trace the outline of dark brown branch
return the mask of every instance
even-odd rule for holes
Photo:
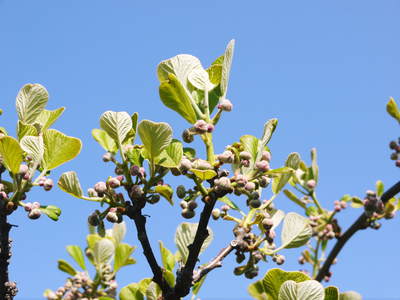
[[[236,248],[238,244],[237,240],[232,240],[229,245],[221,250],[216,257],[211,260],[208,264],[204,266],[199,268],[198,270],[194,272],[193,277],[193,281],[192,279],[193,284],[200,281],[201,279],[211,271],[216,268],[222,267],[222,263],[223,259],[227,256]]]
[[[141,208],[137,208],[131,206],[127,213],[130,218],[134,220],[136,226],[137,232],[137,236],[142,246],[143,250],[143,254],[144,254],[151,269],[153,274],[153,281],[159,285],[164,295],[166,295],[166,299],[168,299],[168,295],[170,295],[172,291],[171,287],[168,284],[163,277],[163,273],[161,268],[158,264],[151,246],[147,235],[146,226],[146,217],[142,215]]]
[[[210,201],[205,201],[204,207],[200,217],[199,224],[195,236],[194,240],[192,244],[188,246],[189,252],[188,258],[186,263],[182,270],[181,269],[177,277],[177,282],[175,286],[174,293],[178,299],[185,296],[189,294],[193,279],[193,271],[197,262],[200,251],[203,244],[209,234],[207,227],[213,209],[217,199],[215,195],[205,197]]]
[[[322,267],[319,271],[315,279],[318,281],[322,281],[323,278],[327,275],[332,264],[335,259],[338,255],[341,250],[348,240],[359,230],[364,229],[368,226],[367,222],[368,218],[364,212],[350,227],[345,233],[338,238],[336,243],[332,249]],[[381,197],[381,200],[385,203],[393,197],[400,192],[400,181],[399,181],[385,192]]]

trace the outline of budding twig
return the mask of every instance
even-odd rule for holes
[[[339,237],[336,243],[332,249],[322,267],[315,278],[315,280],[320,281],[328,274],[330,267],[335,259],[338,255],[341,250],[348,240],[358,231],[366,228],[367,224],[366,223],[368,219],[367,215],[363,212],[358,219],[348,228],[344,234]],[[400,181],[399,181],[385,192],[381,197],[382,202],[385,203],[389,201],[393,197],[400,192]]]

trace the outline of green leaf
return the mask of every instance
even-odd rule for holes
[[[196,177],[203,181],[206,180],[208,180],[213,178],[218,174],[213,170],[204,170],[194,169],[190,169],[190,171],[194,173]]]
[[[283,191],[286,196],[292,201],[304,209],[306,208],[306,206],[294,193],[289,190],[286,189]]]
[[[95,265],[98,265],[108,263],[112,257],[113,253],[114,255],[115,248],[113,243],[110,239],[106,238],[103,238],[96,242],[96,243],[93,248],[93,256]]]
[[[352,200],[351,206],[354,208],[359,208],[364,207],[364,203],[360,198],[356,197],[352,197],[351,202]]]
[[[295,170],[298,169],[301,161],[301,159],[298,153],[294,152],[289,154],[285,164],[285,166],[291,168]]]
[[[18,121],[17,127],[18,139],[20,140],[25,136],[37,136],[38,134],[38,132],[36,128],[32,125],[26,124],[20,121]]]
[[[281,300],[324,300],[324,289],[322,285],[317,281],[313,280],[309,280],[302,282],[297,283],[291,280],[287,280],[281,287],[279,293],[278,299]]]
[[[72,276],[76,275],[77,271],[67,262],[64,260],[58,260],[58,269]]]
[[[123,112],[105,111],[100,118],[100,127],[115,141],[117,145],[121,145],[127,135],[132,128],[132,120],[130,116],[127,112]]]
[[[175,75],[169,73],[167,80],[161,82],[159,89],[160,98],[165,106],[177,112],[186,120],[191,124],[194,124],[197,120],[196,114],[191,103],[191,97],[185,88],[180,82]]]
[[[183,149],[182,144],[179,140],[173,139],[171,143],[167,146],[159,156],[156,162],[156,164],[160,165],[167,168],[174,168],[178,167],[182,159],[183,153]]]
[[[275,130],[278,123],[278,120],[276,119],[271,119],[265,123],[264,126],[263,134],[261,140],[261,142],[262,148],[258,150],[261,152],[263,152],[262,151],[266,144],[267,145],[271,138]]]
[[[151,278],[146,278],[142,279],[139,283],[139,288],[142,293],[142,294],[146,294],[146,291],[149,285],[151,284],[152,280]]]
[[[161,290],[158,285],[154,282],[151,282],[148,287],[146,291],[146,300],[158,300],[161,295]]]
[[[51,205],[47,205],[49,206],[44,206],[40,207],[40,210],[45,214],[51,219],[54,221],[58,221],[59,217],[61,214],[61,210],[59,207]]]
[[[268,300],[267,291],[266,293],[265,288],[262,280],[260,280],[253,283],[248,286],[248,292],[251,296],[257,300]]]
[[[215,85],[219,85],[221,81],[222,73],[222,64],[213,64],[208,68],[206,70],[209,76],[210,81]]]
[[[230,208],[235,210],[239,212],[244,216],[245,216],[244,212],[231,200],[226,196],[219,198],[218,199],[218,200],[228,205]]]
[[[135,249],[135,247],[133,247],[128,244],[124,243],[119,243],[115,250],[114,265],[114,272],[117,272],[121,267],[132,264],[136,263],[137,262],[130,257],[133,252]]]
[[[95,247],[96,243],[102,239],[99,235],[95,234],[91,234],[87,235],[86,239],[88,247],[92,250],[94,250],[94,245]]]
[[[83,194],[83,193],[79,180],[75,171],[69,171],[64,173],[60,176],[60,177],[58,181],[58,185],[60,189],[69,194],[77,198],[82,198]]]
[[[182,222],[178,227],[175,234],[175,243],[178,249],[179,256],[181,261],[186,262],[189,252],[188,247],[193,241],[198,227],[198,223],[194,223]],[[211,242],[213,238],[213,233],[210,227],[207,228],[209,235],[205,240],[201,248],[200,253],[201,253],[208,247]]]
[[[280,269],[275,268],[268,271],[262,280],[265,292],[274,300],[278,300],[279,291],[283,283],[288,280],[292,280],[296,282],[302,282],[310,279],[310,277],[301,272],[287,272]]]
[[[362,296],[358,293],[354,291],[347,291],[349,292],[341,293],[339,299],[342,300],[362,300]]]
[[[86,267],[83,252],[81,248],[79,246],[75,245],[71,245],[66,247],[67,251],[70,255],[77,263],[83,270],[86,270]]]
[[[122,223],[116,223],[113,225],[112,232],[112,238],[114,239],[115,243],[116,246],[122,242],[125,237],[126,233],[126,226],[125,222],[120,222]]]
[[[273,225],[271,229],[274,229],[279,226],[280,222],[281,223],[285,216],[285,213],[281,210],[277,210],[273,215],[271,219],[272,219],[273,223]]]
[[[333,286],[330,286],[325,288],[325,296],[324,300],[339,300],[339,291],[337,287]]]
[[[400,123],[400,112],[396,103],[394,99],[392,98],[390,98],[389,102],[387,104],[386,109],[388,113]]]
[[[382,181],[380,180],[379,179],[376,183],[376,192],[378,197],[382,196],[382,195],[384,191],[384,185]]]
[[[172,137],[172,130],[169,124],[162,122],[158,123],[147,120],[144,120],[139,123],[138,128],[138,132],[141,139],[143,143],[145,148],[150,156],[150,159],[153,160],[157,158],[167,146],[171,143]]]
[[[231,40],[228,44],[225,51],[223,60],[222,65],[221,81],[220,84],[221,92],[224,98],[226,97],[230,73],[232,62],[234,50],[234,46],[235,42],[234,40]]]
[[[92,135],[95,140],[107,151],[112,153],[116,153],[118,150],[118,146],[114,140],[107,134],[107,132],[101,129],[93,129],[92,131]]]
[[[29,124],[33,124],[39,115],[44,109],[48,101],[48,93],[46,89],[42,85],[38,84],[25,84],[20,90],[17,96],[16,101],[16,107],[19,119],[24,123]]]
[[[208,72],[202,68],[196,68],[189,73],[188,77],[188,81],[196,88],[203,91],[206,89],[208,91],[212,90],[215,86],[210,80]]]
[[[206,274],[205,276],[204,276],[199,280],[201,281],[196,282],[192,287],[192,293],[193,295],[197,295],[199,293],[200,289],[202,286],[207,276]]]
[[[20,164],[22,163],[22,156],[23,152],[17,140],[10,136],[5,136],[1,138],[0,139],[0,155],[6,168],[13,174],[17,174],[19,171]]]
[[[282,167],[274,169],[273,169],[265,173],[267,175],[273,175],[290,174],[294,172],[295,171],[291,168],[289,167]]]
[[[195,158],[196,156],[196,150],[192,148],[188,147],[184,147],[183,150],[183,155],[190,160]]]
[[[262,148],[259,139],[251,135],[245,135],[240,138],[240,142],[243,147],[243,151],[248,151],[251,155],[251,159],[248,161],[250,162],[249,167],[242,167],[243,174],[247,175],[249,177],[253,177],[251,176],[257,172],[254,169],[254,165],[259,153],[259,149]]]
[[[80,153],[82,145],[81,140],[77,138],[67,136],[62,133],[58,131],[53,129],[49,129],[44,132],[43,137],[44,144],[45,148],[43,161],[42,164],[43,169],[50,170],[55,168],[73,159]]]
[[[50,111],[45,109],[40,113],[35,121],[35,123],[37,123],[41,125],[42,129],[42,131],[46,130],[61,116],[65,109],[65,107],[62,107],[55,110]]]
[[[155,188],[155,192],[160,194],[163,197],[172,205],[174,204],[173,201],[173,197],[172,199],[173,194],[173,190],[169,185],[165,185],[165,184],[163,185],[157,185]]]
[[[312,234],[312,229],[309,224],[308,219],[298,214],[293,212],[289,212],[284,219],[283,224],[283,228],[281,234],[281,238],[282,246],[279,248],[296,248],[301,246],[305,244],[311,238]]]
[[[119,295],[120,300],[144,300],[144,296],[141,292],[137,283],[132,283],[122,288]]]
[[[160,250],[163,266],[165,269],[172,272],[175,266],[175,258],[171,251],[165,247],[164,246],[161,240],[159,243]]]
[[[24,136],[20,141],[20,145],[23,150],[24,151],[29,155],[34,163],[40,163],[43,158],[44,152],[44,145],[43,138],[40,136]]]
[[[163,276],[168,284],[171,286],[174,286],[175,284],[175,277],[174,273],[168,270],[163,270]]]
[[[0,133],[6,135],[8,135],[7,131],[4,127],[0,127]]]

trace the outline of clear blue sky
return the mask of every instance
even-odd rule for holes
[[[398,136],[398,125],[385,114],[385,105],[391,95],[400,102],[399,70],[400,66],[399,18],[400,2],[395,0],[279,1],[115,1],[93,0],[78,1],[24,0],[0,0],[0,107],[5,111],[0,122],[12,131],[16,124],[15,97],[21,85],[31,82],[44,84],[50,92],[49,108],[68,107],[54,127],[85,141],[82,152],[76,160],[62,167],[52,176],[56,180],[62,171],[77,170],[85,189],[112,173],[111,167],[101,162],[102,150],[91,137],[91,128],[99,128],[98,117],[106,110],[139,112],[140,117],[172,123],[177,137],[187,125],[174,112],[164,109],[158,97],[158,83],[155,73],[157,62],[180,53],[188,53],[199,57],[205,66],[222,53],[228,40],[235,38],[237,43],[228,95],[234,104],[233,112],[226,114],[216,132],[217,152],[246,133],[261,135],[263,122],[275,116],[280,122],[270,145],[273,153],[273,167],[280,167],[288,153],[297,151],[307,160],[311,147],[318,147],[320,167],[320,184],[318,193],[324,205],[331,207],[333,202],[346,193],[362,196],[367,189],[371,189],[377,179],[381,179],[389,186],[398,179],[398,171],[389,159],[388,141]],[[65,275],[56,269],[57,258],[69,259],[63,247],[69,244],[84,244],[86,218],[97,206],[74,198],[55,189],[49,193],[39,192],[31,194],[31,199],[60,206],[64,212],[57,224],[44,217],[36,221],[28,220],[22,210],[13,215],[10,222],[20,226],[11,230],[14,239],[11,278],[17,280],[20,291],[17,299],[40,299],[45,288],[56,288],[64,283]],[[366,297],[379,299],[400,297],[398,278],[400,243],[398,236],[400,225],[398,218],[384,223],[379,231],[360,232],[341,253],[331,282],[344,290],[354,289]],[[201,294],[202,299],[247,299],[247,286],[251,281],[233,276],[234,257],[229,257],[222,268],[211,273]],[[171,208],[165,203],[145,211],[151,216],[148,223],[153,245],[161,238],[172,249],[175,226],[182,221],[178,207]],[[151,275],[143,260],[140,247],[133,256],[140,261],[137,265],[124,269],[119,279],[121,286]],[[229,224],[213,222],[216,241],[202,257],[202,262],[209,259],[232,238]],[[297,270],[298,250],[283,252],[288,257],[285,270]],[[344,228],[361,212],[352,208],[340,214]],[[276,204],[287,211],[296,209],[286,198],[279,197]],[[134,230],[130,223],[128,242],[138,245]],[[275,265],[271,263],[262,265],[261,274]]]

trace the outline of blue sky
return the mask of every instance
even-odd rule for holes
[[[333,207],[333,201],[347,193],[360,196],[373,187],[376,179],[381,179],[389,186],[397,181],[398,171],[389,159],[388,142],[398,136],[398,126],[385,112],[385,105],[391,95],[400,101],[399,75],[400,51],[398,19],[400,3],[392,0],[334,1],[190,1],[115,1],[93,0],[80,1],[20,0],[0,0],[0,107],[5,111],[0,123],[12,132],[16,125],[15,97],[20,87],[29,82],[43,84],[50,92],[49,108],[68,107],[54,127],[84,141],[83,150],[77,159],[63,166],[52,176],[56,180],[62,171],[77,170],[85,189],[112,174],[112,167],[101,162],[102,150],[91,137],[91,128],[99,128],[98,117],[106,110],[139,112],[139,117],[172,123],[176,137],[188,126],[175,113],[163,107],[158,97],[158,82],[155,73],[157,62],[180,53],[188,53],[199,57],[206,67],[223,52],[226,44],[232,38],[236,38],[236,48],[228,96],[234,104],[234,110],[224,116],[215,133],[216,148],[218,152],[244,134],[260,135],[265,120],[275,117],[279,119],[279,125],[270,144],[273,155],[273,167],[281,167],[288,153],[298,151],[307,161],[311,147],[318,148],[320,169],[319,197],[326,207]],[[64,283],[65,275],[56,269],[56,259],[68,257],[64,247],[69,244],[84,244],[86,218],[97,206],[75,199],[55,189],[49,193],[35,192],[30,197],[43,203],[59,205],[63,211],[62,219],[56,223],[44,218],[31,222],[21,210],[11,217],[11,223],[19,225],[11,231],[14,239],[11,278],[18,282],[20,292],[17,299],[39,299],[45,288],[56,288]],[[395,219],[384,223],[379,231],[363,231],[353,238],[340,256],[331,283],[345,290],[355,290],[370,298],[387,298],[399,296],[397,270],[400,266],[399,258],[400,244],[397,235],[400,223]],[[246,299],[249,280],[233,276],[234,258],[229,256],[222,268],[211,273],[200,295],[202,299]],[[154,245],[161,239],[172,249],[175,228],[182,220],[178,208],[164,204],[148,209],[151,238]],[[118,282],[123,285],[151,275],[139,248],[134,255],[140,262],[122,271]],[[209,259],[232,238],[230,224],[212,222],[216,240],[202,258],[202,262]],[[282,253],[287,256],[286,270],[298,270],[298,250],[289,250]],[[345,229],[361,211],[349,209],[340,214],[342,225]],[[297,210],[285,197],[278,197],[276,205],[285,210]],[[130,223],[127,242],[137,245],[134,228]],[[262,266],[260,274],[275,265],[269,263]]]

